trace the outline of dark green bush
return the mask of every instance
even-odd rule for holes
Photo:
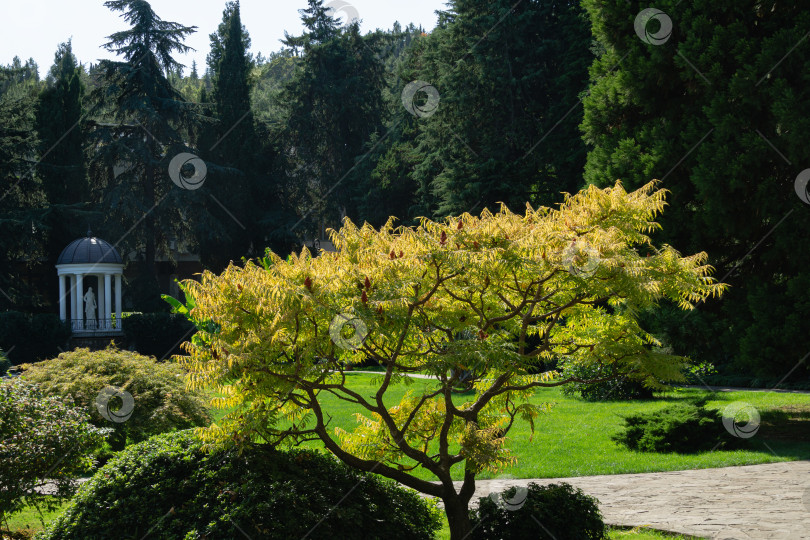
[[[652,390],[641,383],[630,379],[626,376],[616,374],[615,378],[601,382],[587,384],[583,383],[570,383],[563,386],[562,391],[564,395],[577,395],[588,401],[610,401],[619,400],[650,399],[654,396]],[[564,377],[574,376],[583,379],[591,379],[600,378],[616,372],[600,373],[597,366],[566,366],[563,373]]]
[[[2,349],[0,349],[0,377],[4,376],[12,366],[12,363],[8,359]]]
[[[542,486],[531,482],[527,488],[510,488],[495,496],[480,498],[478,508],[470,513],[474,529],[470,536],[471,540],[489,540],[535,538],[554,538],[558,540],[602,540],[608,538],[605,525],[598,507],[598,501],[567,483],[553,484]]]
[[[54,314],[38,314],[32,315],[14,311],[0,312],[0,346],[6,353],[9,360],[15,365],[27,362],[32,362],[52,357],[58,354],[60,347],[66,348],[71,334],[69,324],[62,321]]]
[[[429,540],[440,526],[440,511],[412,491],[401,488],[396,483],[350,469],[324,454],[302,450],[284,452],[261,446],[248,447],[242,454],[222,451],[206,454],[190,432],[179,432],[155,437],[122,451],[84,485],[65,512],[51,524],[44,535],[45,539],[73,539],[120,538],[123,531],[131,538],[141,538],[146,534],[153,539],[251,538],[278,539],[302,538],[311,532],[310,539],[376,539]]]
[[[187,318],[179,314],[165,313],[134,313],[124,318],[123,327],[129,346],[141,354],[149,356],[154,356],[158,359],[170,358],[173,354],[181,354],[180,344],[184,341],[190,341],[194,326]]]
[[[185,371],[179,366],[170,362],[158,362],[153,358],[109,347],[105,350],[95,351],[80,349],[60,354],[58,358],[34,364],[23,365],[23,378],[39,385],[46,395],[70,396],[89,413],[93,424],[114,429],[110,442],[113,449],[122,449],[128,439],[137,442],[159,433],[209,424],[210,418],[204,401],[200,395],[185,389]],[[96,403],[99,392],[108,387],[123,388],[135,399],[131,417],[122,422],[112,422],[102,417]],[[113,412],[123,405],[119,397],[109,401]]]
[[[633,450],[648,452],[667,452],[692,453],[736,446],[743,440],[734,437],[727,432],[722,423],[722,415],[718,411],[710,410],[697,403],[686,403],[669,406],[654,412],[641,413],[625,417],[625,430],[611,437],[614,441]]]

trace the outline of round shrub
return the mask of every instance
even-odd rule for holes
[[[611,438],[616,442],[636,451],[670,453],[668,452],[692,453],[739,445],[742,440],[731,436],[722,425],[722,415],[717,411],[707,409],[696,403],[684,403],[666,407],[657,411],[631,415],[624,418],[625,425],[623,430]]]
[[[264,446],[247,447],[242,453],[221,451],[206,454],[191,432],[186,431],[158,436],[123,450],[82,487],[65,512],[50,525],[42,538],[50,539],[118,538],[122,530],[134,538],[176,539],[237,538],[246,537],[267,539],[312,538],[429,540],[440,526],[440,511],[412,491],[403,489],[393,482],[352,470],[327,455],[303,450],[284,452]]]
[[[0,523],[4,523],[4,518],[27,505],[44,503],[46,507],[54,507],[57,500],[66,498],[72,495],[74,488],[71,480],[90,464],[89,452],[103,441],[104,431],[90,425],[85,411],[64,398],[44,396],[38,387],[17,378],[0,381]],[[55,487],[54,497],[42,495],[33,489],[47,478]]]
[[[563,395],[572,395],[577,394],[583,399],[590,401],[611,401],[641,399],[650,399],[654,396],[652,390],[641,383],[625,376],[616,374],[614,378],[605,381],[593,383],[570,383],[562,386]],[[576,365],[564,367],[563,377],[574,376],[583,379],[593,379],[605,376],[604,372],[600,374],[597,366],[587,366]]]
[[[604,540],[608,538],[605,525],[598,507],[598,500],[566,483],[543,485],[531,483],[525,488],[509,488],[495,496],[480,498],[478,508],[470,512],[473,529],[470,540],[493,540],[521,538],[554,538],[558,540]]]
[[[154,358],[110,347],[100,351],[91,351],[85,348],[63,353],[54,359],[22,366],[24,379],[38,384],[46,395],[72,396],[77,404],[85,407],[94,425],[113,428],[114,432],[109,444],[116,450],[123,448],[128,440],[138,442],[156,434],[193,427],[208,425],[211,419],[201,395],[185,390],[185,371],[176,364],[157,362]],[[114,422],[103,417],[96,403],[100,393],[107,387],[123,389],[130,394],[134,400],[132,414],[126,421]],[[121,398],[115,397],[109,401],[111,412],[124,405]]]

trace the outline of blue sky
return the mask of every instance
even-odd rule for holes
[[[106,36],[127,27],[122,18],[105,7],[103,0],[0,0],[0,65],[10,64],[16,54],[24,61],[31,56],[38,64],[42,76],[52,64],[57,44],[72,38],[74,51],[82,63],[96,62],[99,58],[112,58],[101,46],[106,40]],[[301,33],[299,10],[307,6],[306,0],[241,0],[243,22],[252,37],[252,52],[266,54],[279,49],[285,30],[293,34]],[[443,0],[334,0],[336,5],[349,4],[347,8],[337,12],[341,17],[352,9],[360,16],[362,32],[390,28],[396,20],[405,25],[412,22],[429,30],[435,26],[437,18],[434,11],[446,8]],[[190,67],[193,58],[202,68],[209,46],[208,35],[214,31],[221,20],[226,0],[152,0],[151,5],[161,18],[190,26],[198,26],[198,31],[187,39],[187,44],[197,50],[186,56],[177,56],[178,60]]]

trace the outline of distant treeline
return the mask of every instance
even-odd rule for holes
[[[357,23],[341,24],[322,0],[311,0],[302,12],[303,35],[287,35],[279,52],[253,55],[237,2],[227,2],[204,66],[181,67],[173,57],[188,50],[183,39],[197,29],[161,20],[147,2],[106,2],[130,21],[131,29],[111,35],[104,46],[119,58],[81,67],[68,42],[60,45],[46,77],[40,81],[33,59],[0,68],[0,309],[38,311],[50,293],[24,280],[24,268],[53,263],[62,247],[91,227],[135,259],[139,277],[129,284],[141,312],[156,308],[155,262],[174,246],[201,256],[205,267],[219,272],[230,262],[261,255],[266,248],[285,254],[339,226],[343,217],[380,227],[391,215],[404,225],[466,212],[555,204],[587,184],[612,185],[618,178],[631,190],[657,177],[670,194],[658,238],[685,252],[707,251],[716,276],[733,285],[722,301],[708,302],[686,316],[666,305],[644,316],[650,328],[678,353],[715,364],[721,373],[806,380],[810,362],[800,362],[810,351],[810,206],[798,197],[793,181],[810,163],[810,84],[810,50],[803,41],[810,15],[799,3],[726,0],[686,2],[661,0],[652,12],[641,1],[450,0],[430,34],[412,25],[361,34]],[[207,173],[199,189],[188,189],[200,162],[174,159],[182,153],[200,157]]]

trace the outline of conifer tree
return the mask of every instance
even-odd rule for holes
[[[303,56],[300,68],[285,89],[281,100],[288,104],[288,122],[286,128],[287,172],[302,194],[297,201],[303,229],[314,235],[322,235],[324,223],[336,226],[342,216],[353,213],[352,202],[355,187],[347,179],[371,135],[381,129],[383,74],[383,66],[372,48],[367,46],[356,22],[341,29],[321,0],[309,0],[309,8],[300,11],[306,33],[299,37],[286,36],[285,45],[303,49]]]
[[[134,287],[136,296],[152,303],[140,305],[142,310],[159,309],[155,263],[158,253],[168,254],[170,241],[189,240],[191,219],[205,211],[200,202],[205,197],[200,191],[183,189],[171,182],[169,167],[174,157],[190,150],[186,144],[189,126],[196,120],[196,111],[171,84],[169,77],[180,65],[173,57],[173,53],[185,53],[192,49],[183,42],[196,28],[163,20],[155,13],[148,2],[141,0],[113,0],[105,2],[105,6],[121,14],[132,28],[111,35],[104,48],[123,57],[122,61],[102,60],[99,65],[101,84],[93,93],[95,122],[92,134],[92,176],[100,194],[99,203],[107,210],[105,232],[113,240],[117,237],[128,247],[142,254],[142,268]],[[113,168],[122,166],[127,170],[116,175]],[[182,175],[195,173],[184,168]]]
[[[603,187],[621,179],[633,188],[659,177],[672,195],[660,240],[689,250],[700,244],[721,276],[729,274],[730,292],[722,303],[709,303],[687,318],[664,308],[651,323],[668,335],[677,352],[713,362],[750,377],[808,376],[808,362],[793,369],[810,348],[810,338],[802,321],[810,319],[806,290],[810,287],[810,236],[801,232],[810,229],[810,207],[796,196],[794,185],[797,175],[810,164],[810,151],[805,135],[810,125],[810,95],[805,75],[810,67],[810,50],[803,46],[810,13],[797,3],[698,0],[687,4],[671,0],[655,3],[660,14],[642,26],[640,36],[654,34],[655,40],[640,38],[633,27],[647,3],[586,0],[584,4],[591,18],[598,49],[603,51],[590,70],[595,83],[586,99],[583,125],[586,141],[594,147],[587,157],[586,181]],[[659,36],[661,20],[671,22],[671,33]]]
[[[84,235],[89,221],[95,221],[98,217],[90,213],[90,195],[84,149],[83,103],[85,88],[82,78],[82,69],[72,51],[72,45],[70,41],[59,45],[53,64],[46,78],[46,86],[40,94],[36,114],[40,159],[38,170],[48,202],[48,259],[54,261],[63,248],[73,239]]]

